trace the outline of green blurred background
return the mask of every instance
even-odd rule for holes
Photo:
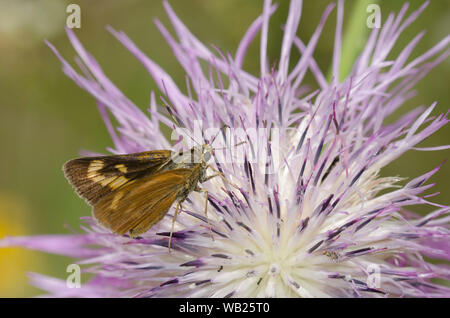
[[[184,74],[152,20],[157,17],[169,28],[170,26],[161,1],[130,0],[124,1],[98,0],[94,1],[32,0],[0,0],[0,143],[2,154],[0,158],[0,238],[6,235],[32,235],[50,233],[69,233],[67,226],[77,229],[80,216],[90,215],[90,208],[76,196],[62,175],[61,166],[65,161],[77,156],[82,148],[102,153],[112,144],[97,110],[95,100],[76,85],[62,73],[60,62],[42,40],[47,39],[72,63],[75,53],[64,32],[67,15],[66,6],[72,2],[81,6],[81,29],[75,30],[81,41],[99,62],[108,76],[134,103],[143,109],[148,107],[150,90],[156,89],[154,82],[138,61],[105,29],[106,24],[122,30],[151,58],[171,74],[181,88],[185,88]],[[237,0],[173,0],[169,3],[193,33],[207,45],[216,44],[222,51],[234,53],[240,39],[254,19],[261,13],[263,1]],[[38,272],[62,278],[66,277],[66,266],[72,262],[67,258],[14,248],[0,249],[0,297],[36,296],[41,292],[27,284],[26,272]],[[426,29],[427,33],[416,49],[413,57],[424,52],[450,32],[450,1],[432,1],[430,5],[414,24],[407,29],[396,45],[392,57],[421,30]],[[418,95],[392,116],[392,120],[414,107],[438,101],[437,114],[448,110],[449,97],[450,63],[449,58],[417,85]],[[449,155],[449,151],[429,152],[411,151],[382,171],[383,175],[417,176],[433,168]],[[290,2],[281,0],[279,8],[271,19],[269,32],[269,57],[272,62],[278,58],[282,38],[281,27],[285,22]],[[307,43],[328,1],[306,0],[304,6],[298,35]],[[324,72],[329,68],[333,46],[335,19],[335,10],[326,25],[315,53],[319,65]],[[441,193],[432,200],[448,205],[450,166],[448,162],[431,181],[438,184],[432,189]],[[367,32],[365,5],[373,2],[346,1],[345,5],[344,30],[348,27],[353,10],[359,7],[356,23],[362,33]],[[244,67],[256,75],[259,68],[259,39],[251,46]],[[449,144],[449,126],[444,128],[421,144],[424,146]],[[404,1],[379,1],[383,22],[391,11],[398,12]],[[419,7],[424,1],[411,1],[411,10]],[[352,39],[349,43],[358,47],[358,39]],[[429,209],[418,209],[414,210],[425,214]],[[313,82],[310,75],[305,82]],[[299,55],[294,53],[294,63]]]

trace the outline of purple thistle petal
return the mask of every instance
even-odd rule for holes
[[[71,235],[44,235],[29,237],[9,237],[5,238],[0,241],[0,247],[13,246],[20,246],[35,250],[77,258],[87,258],[109,252],[107,248],[97,249],[98,250],[87,248],[88,245],[97,243],[98,239],[96,235],[90,235],[86,234],[78,235]]]

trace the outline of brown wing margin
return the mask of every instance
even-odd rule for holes
[[[64,174],[79,196],[86,200],[88,204],[93,205],[106,195],[135,180],[148,174],[156,173],[154,172],[170,161],[171,150],[158,150],[132,154],[122,155],[87,157],[70,160],[64,164],[63,169]]]
[[[122,235],[129,232],[133,237],[145,232],[152,226],[162,219],[179,196],[185,189],[186,182],[192,172],[188,169],[177,169],[148,176],[131,184],[124,187],[100,200],[93,208],[93,215],[98,222],[115,233]]]

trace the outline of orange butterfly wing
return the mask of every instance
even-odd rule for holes
[[[121,188],[99,200],[93,207],[93,214],[99,223],[116,233],[123,235],[128,232],[134,237],[145,232],[164,217],[176,199],[187,190],[186,186],[192,171],[188,169],[176,169],[145,177]]]
[[[156,150],[145,152],[122,155],[87,157],[70,160],[64,164],[63,169],[66,177],[77,193],[91,205],[95,205],[101,198],[137,179],[144,177],[146,175],[154,174],[171,160],[171,150]]]

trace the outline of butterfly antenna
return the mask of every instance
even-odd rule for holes
[[[234,145],[233,147],[236,147],[241,145],[247,143],[247,141],[241,141],[243,142],[239,142],[239,143]],[[219,150],[228,149],[232,147],[222,147],[220,148],[215,148],[215,150]]]
[[[164,107],[165,107],[173,121],[180,127],[182,128],[186,128],[186,125],[183,123],[172,109],[173,109],[167,102],[163,97],[161,97]],[[187,134],[190,139],[195,143],[200,146],[202,145],[191,136],[192,135]]]
[[[177,115],[176,112],[170,104],[161,96],[160,98],[163,103],[163,105],[166,109],[168,113],[174,122],[180,127],[184,128],[186,127],[185,125]]]
[[[213,138],[209,141],[206,142],[211,145],[212,145],[215,140],[219,134],[224,128],[228,128],[229,126],[225,124],[222,125],[222,126]]]

